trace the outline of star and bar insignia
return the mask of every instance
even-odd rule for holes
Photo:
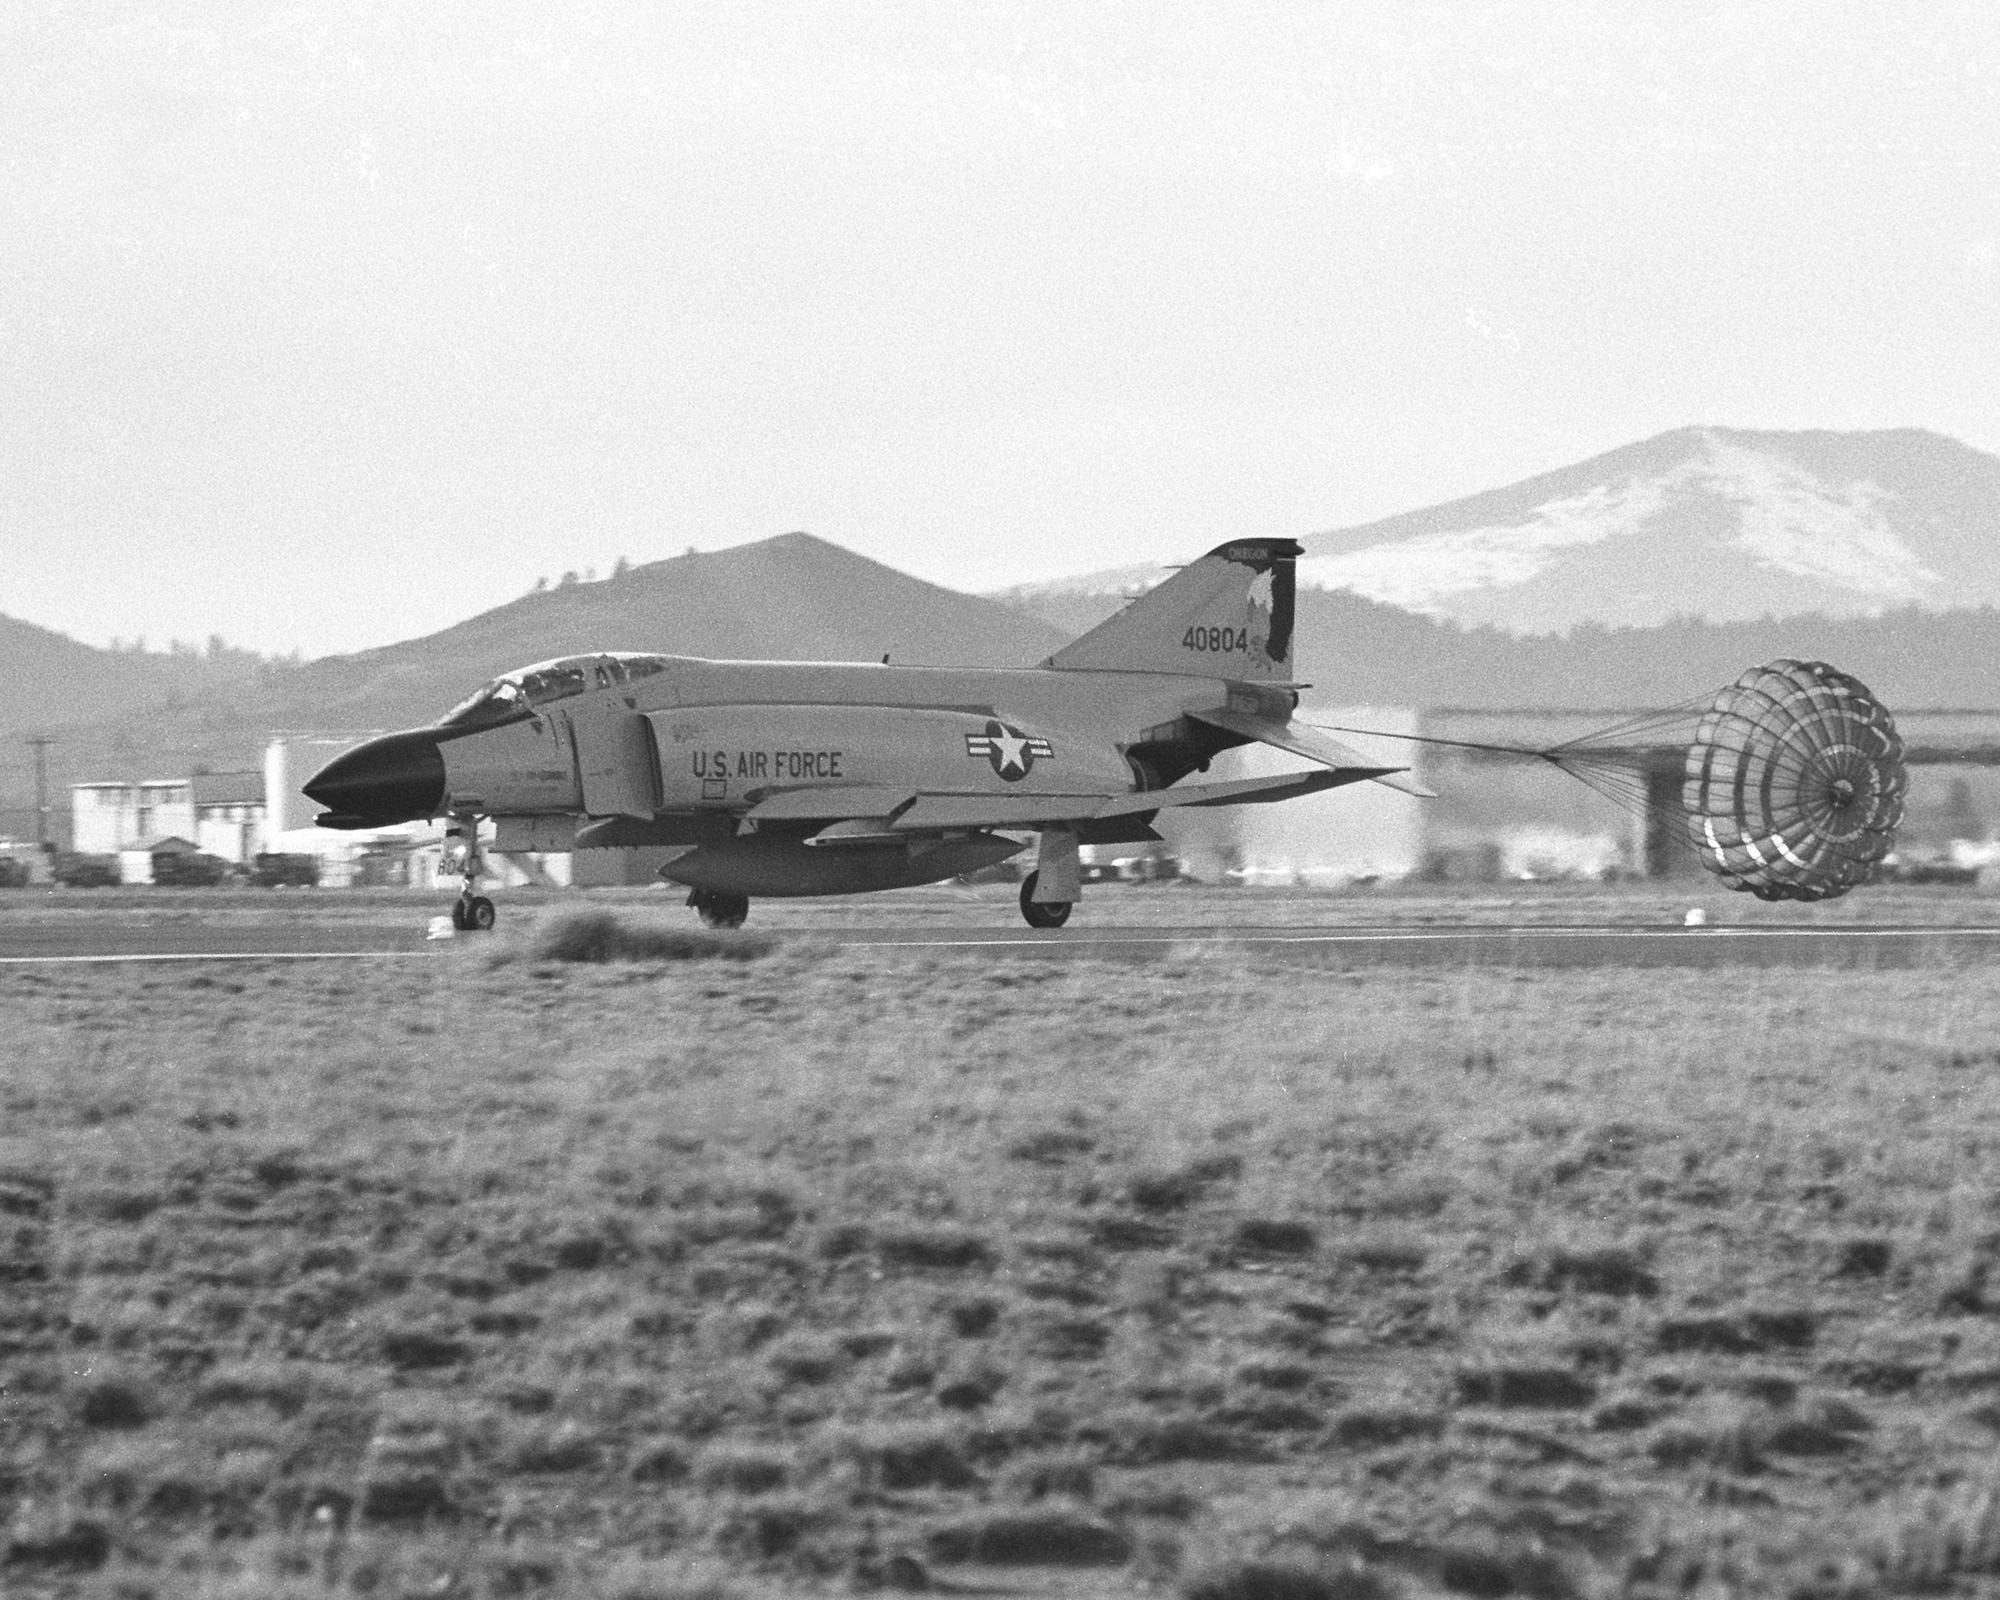
[[[997,720],[989,720],[983,733],[965,735],[968,757],[986,757],[996,774],[1005,781],[1017,781],[1030,773],[1036,760],[1053,758],[1053,746],[1047,739],[1027,735]]]

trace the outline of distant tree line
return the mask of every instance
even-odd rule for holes
[[[572,587],[579,583],[593,583],[598,581],[597,568],[588,566],[580,573],[575,569],[564,570],[554,587],[560,588]],[[622,577],[631,569],[631,563],[627,557],[621,555],[616,561],[609,575],[612,580]],[[539,576],[530,589],[529,594],[545,593],[551,586],[548,576]]]
[[[237,672],[242,670],[295,667],[303,663],[303,652],[297,648],[285,653],[263,653],[229,644],[220,633],[211,633],[204,645],[172,637],[164,651],[149,651],[145,635],[139,635],[129,640],[114,635],[106,648],[114,656],[147,658],[154,664],[197,665]]]

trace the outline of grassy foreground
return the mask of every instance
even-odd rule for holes
[[[1988,966],[1910,971],[1284,971],[1194,944],[1143,967],[689,938],[623,924],[520,931],[402,963],[0,970],[0,1591],[132,1597],[386,1595],[681,1597],[926,1586],[1250,1600],[1419,1595],[1978,1593],[2000,1573],[2000,988]]]

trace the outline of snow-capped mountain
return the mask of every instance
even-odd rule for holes
[[[1801,615],[1862,616],[1914,605],[1934,611],[2000,603],[2000,459],[1920,429],[1849,433],[1688,428],[1661,435],[1508,487],[1367,525],[1304,538],[1301,585],[1349,591],[1424,615],[1530,633],[1558,632],[1582,623],[1646,626],[1680,615],[1722,622]]]

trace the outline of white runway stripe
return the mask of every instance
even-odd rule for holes
[[[233,952],[181,952],[5,956],[0,958],[0,966],[41,965],[85,965],[154,962],[273,961],[346,960],[421,954],[421,950],[382,950],[377,951]]]
[[[1772,939],[1797,940],[1964,938],[2000,939],[2000,928],[1851,928],[1809,929],[1708,927],[1695,929],[1667,926],[1652,928],[1487,928],[1455,930],[1324,932],[1293,933],[1190,930],[1158,934],[1058,933],[961,938],[883,939],[857,938],[841,942],[873,948],[969,948],[1008,945],[1073,945],[1170,944],[1189,942],[1303,944],[1473,943],[1505,938],[1543,940],[1645,940],[1684,939],[1695,942]]]

